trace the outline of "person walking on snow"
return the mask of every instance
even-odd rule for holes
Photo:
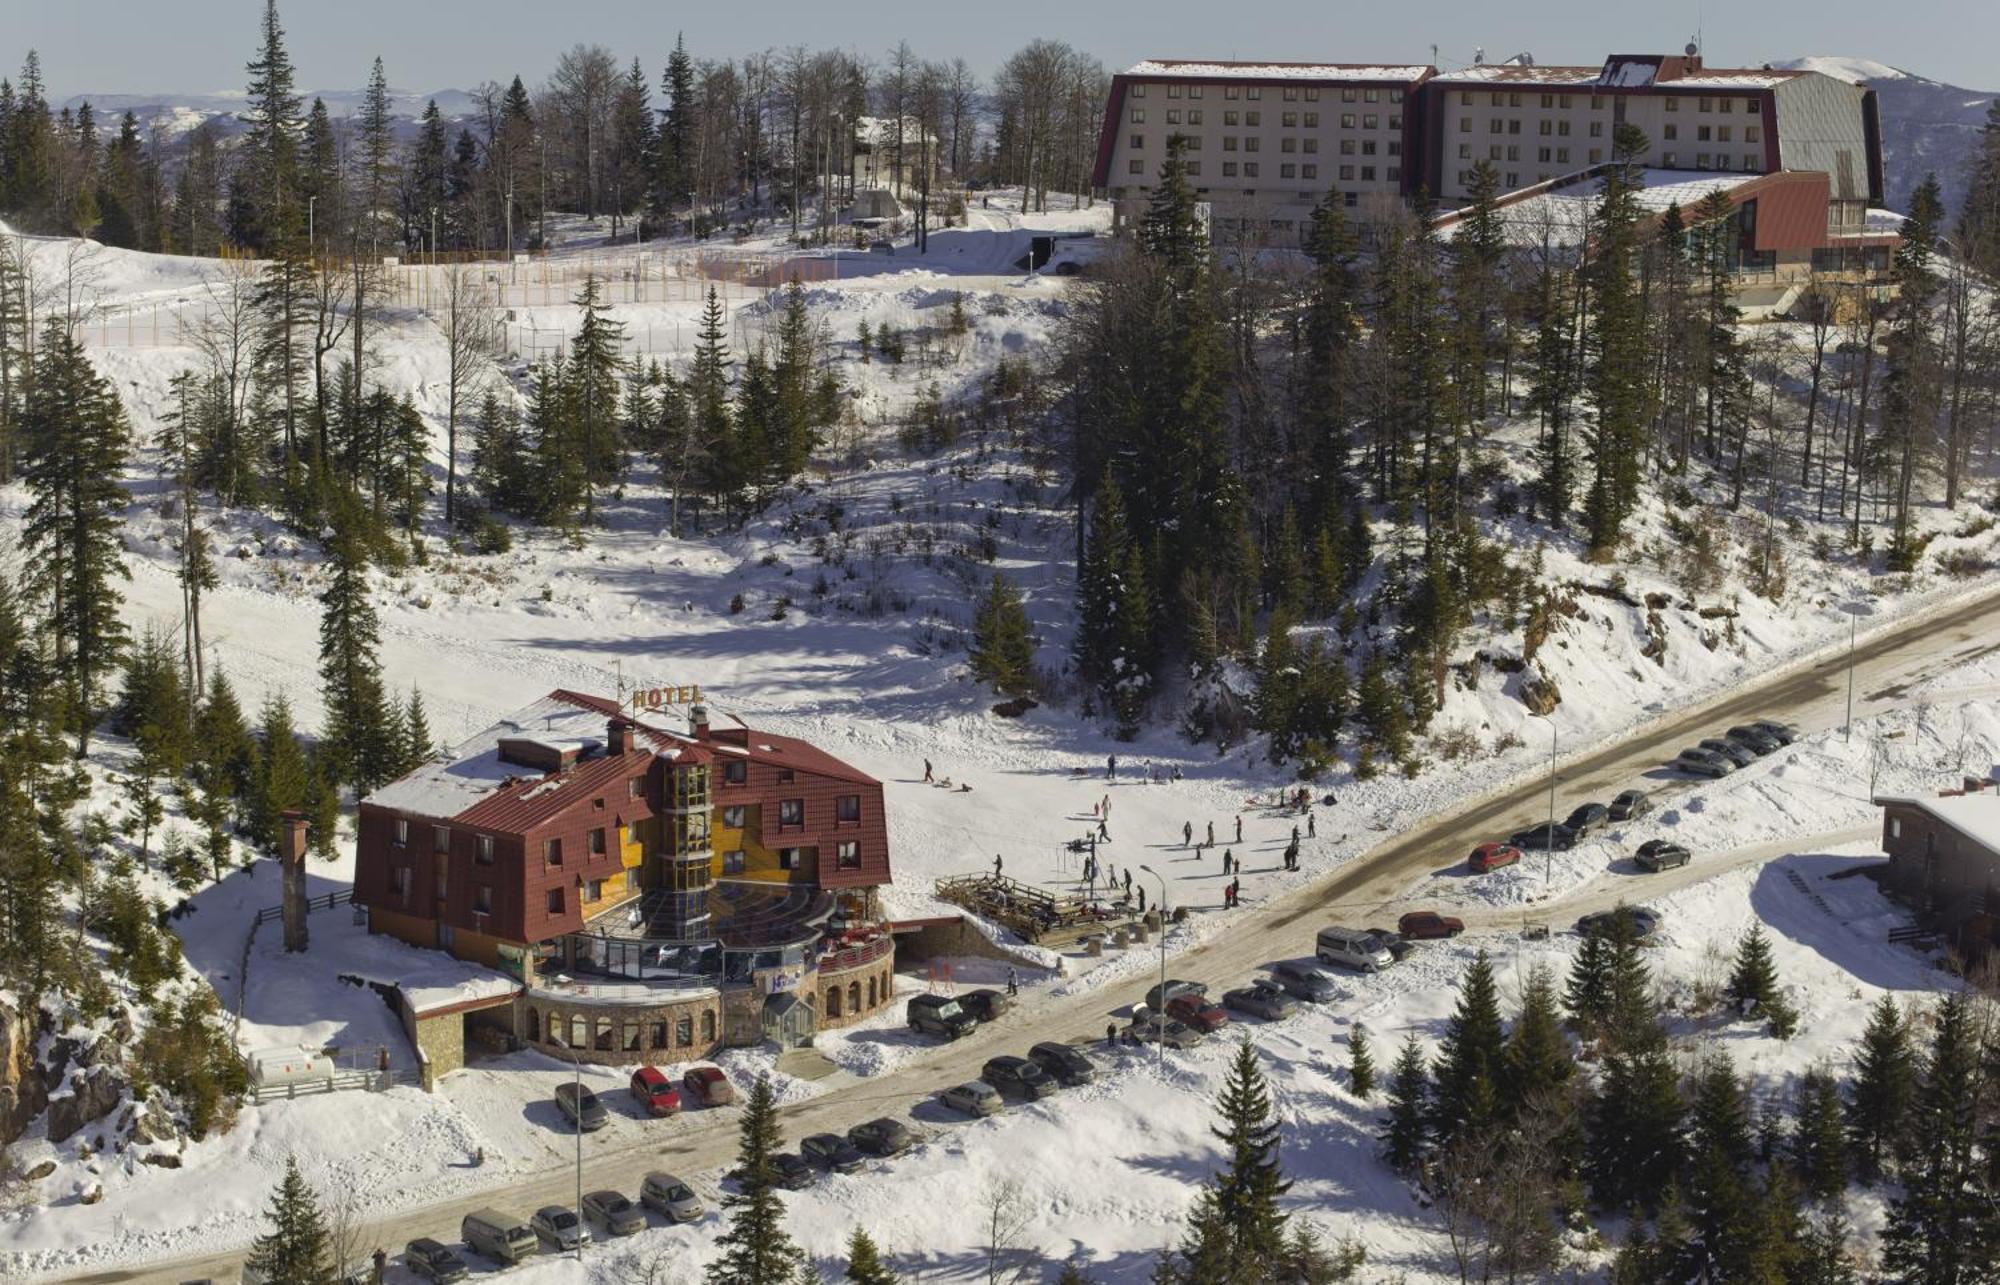
[[[1240,812],[1235,818],[1235,842],[1240,844],[1243,840],[1243,824]]]
[[[1117,779],[1117,758],[1115,754],[1107,755],[1107,780],[1114,781]]]
[[[1291,842],[1295,847],[1300,839],[1300,833],[1298,825],[1294,824],[1291,829]]]
[[[1018,996],[1018,978],[1015,968],[1010,966],[1007,975],[1007,993],[1011,996]]]
[[[933,766],[931,760],[925,759],[923,781],[926,783],[934,783]]]
[[[1307,836],[1310,838],[1316,837],[1316,823],[1314,814],[1309,810],[1307,813]]]
[[[1213,848],[1216,841],[1213,820],[1207,821],[1206,834],[1206,846]]]
[[[1184,822],[1183,831],[1183,847],[1188,847],[1192,846],[1192,838],[1193,830],[1191,822]]]
[[[1107,829],[1104,821],[1100,820],[1098,825],[1097,836],[1099,840],[1106,843],[1110,842]]]
[[[1130,867],[1123,875],[1122,884],[1125,893],[1129,896],[1132,890],[1132,877]]]
[[[1233,851],[1230,849],[1225,849],[1222,860],[1222,871],[1226,875],[1231,874],[1233,863]]]
[[[1137,904],[1138,910],[1142,915],[1146,909],[1146,896],[1143,884],[1138,890],[1137,897]]]
[[[1002,875],[1003,863],[1001,855],[996,853],[994,863],[993,874],[996,879]]]

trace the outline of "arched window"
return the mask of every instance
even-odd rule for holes
[[[867,983],[867,1006],[870,1011],[877,1006],[877,979],[873,976],[869,976]]]
[[[848,983],[848,1006],[851,1013],[858,1013],[862,1011],[861,997],[862,993],[860,984],[858,980]]]
[[[587,1048],[589,1044],[589,1027],[587,1019],[580,1014],[572,1014],[569,1020],[569,1033],[568,1046],[579,1049]]]
[[[598,1017],[596,1021],[594,1048],[600,1051],[611,1051],[614,1047],[613,1023],[609,1017]]]
[[[838,984],[828,987],[826,999],[826,1012],[828,1018],[838,1018],[841,1014],[841,990]]]
[[[530,1043],[539,1043],[541,1038],[539,1011],[532,1007],[527,1007],[525,1015],[526,1040]]]
[[[711,1045],[716,1039],[716,1017],[713,1010],[703,1010],[701,1014],[701,1028],[703,1042]]]

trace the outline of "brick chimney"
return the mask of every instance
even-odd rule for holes
[[[308,944],[307,887],[305,865],[307,845],[307,820],[301,812],[289,810],[282,814],[280,844],[281,882],[281,901],[284,943],[286,952],[305,952]]]
[[[709,716],[705,704],[696,703],[690,706],[689,715],[692,735],[697,739],[703,740],[708,739],[710,733]]]
[[[614,717],[609,720],[608,735],[608,753],[612,756],[622,756],[632,751],[634,739],[634,724],[624,717]]]

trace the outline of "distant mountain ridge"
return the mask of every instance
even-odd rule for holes
[[[143,133],[158,125],[168,136],[179,136],[212,119],[218,119],[228,134],[241,129],[238,118],[248,105],[243,91],[223,91],[204,94],[174,93],[113,93],[72,95],[60,105],[73,110],[88,100],[102,128],[107,128],[128,110],[135,114]],[[418,121],[430,101],[435,101],[447,121],[470,119],[480,111],[478,100],[470,92],[446,88],[426,93],[391,88],[391,117],[400,122]],[[364,92],[358,89],[309,91],[300,95],[302,104],[309,107],[315,97],[324,101],[330,115],[337,119],[354,117],[360,110]]]
[[[1905,211],[1910,194],[1927,172],[1936,172],[1948,211],[1955,213],[1963,196],[1966,179],[1965,166],[1997,92],[1968,89],[1929,79],[1873,60],[1833,56],[1810,56],[1775,62],[1774,67],[1817,71],[1876,90],[1881,108],[1888,202],[1893,209]]]

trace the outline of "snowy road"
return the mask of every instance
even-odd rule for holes
[[[1310,954],[1313,930],[1330,919],[1376,922],[1398,910],[1398,896],[1428,873],[1459,863],[1474,844],[1541,818],[1546,798],[1542,778],[1533,774],[1434,816],[1347,862],[1324,879],[1241,911],[1241,931],[1217,934],[1173,960],[1175,976],[1232,986],[1272,959]],[[1137,1001],[1153,976],[1135,970],[1100,987],[1074,986],[1043,1004],[1028,1004],[964,1041],[927,1050],[893,1071],[868,1077],[835,1072],[819,1096],[781,1108],[785,1136],[840,1130],[878,1115],[898,1114],[943,1086],[976,1075],[985,1058],[1041,1040],[1101,1041],[1108,1016]],[[1847,658],[1844,654],[1783,669],[1714,699],[1660,717],[1615,741],[1586,748],[1557,767],[1566,798],[1606,797],[1653,771],[1685,743],[1751,717],[1788,717],[1813,732],[1842,724],[1847,694]],[[2000,646],[2000,592],[1989,591],[1899,622],[1863,643],[1854,655],[1856,715],[1865,717],[1926,699],[1919,686]],[[735,1111],[707,1112],[695,1129],[677,1132],[672,1142],[589,1149],[587,1186],[634,1189],[642,1173],[664,1166],[702,1179],[713,1190],[712,1172],[728,1165],[736,1148]],[[1669,876],[1595,878],[1562,897],[1530,906],[1525,914],[1558,925],[1558,917],[1661,892],[1812,845],[1866,838],[1869,827],[1852,826],[1822,834],[1752,845],[1705,857]],[[575,1172],[557,1165],[485,1190],[406,1210],[368,1225],[360,1243],[395,1250],[419,1235],[455,1236],[461,1215],[489,1204],[521,1210],[574,1201]],[[231,1277],[242,1255],[233,1252],[80,1277],[92,1282],[165,1281]],[[1470,912],[1473,926],[1515,924],[1523,911]]]

